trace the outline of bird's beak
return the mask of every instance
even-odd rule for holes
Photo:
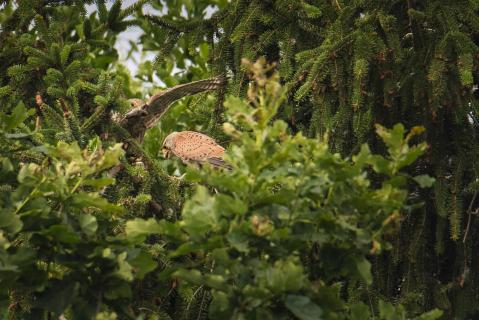
[[[162,152],[165,159],[168,159],[170,155],[170,153],[168,149],[162,149]]]

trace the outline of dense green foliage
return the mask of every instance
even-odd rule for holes
[[[285,121],[273,119],[284,98],[284,91],[275,78],[267,79],[259,62],[252,66],[256,85],[249,90],[250,102],[232,96],[226,99],[225,105],[230,122],[224,123],[224,129],[232,138],[228,159],[233,167],[232,172],[226,173],[212,169],[189,171],[187,177],[191,180],[200,183],[191,198],[186,201],[182,211],[182,219],[174,225],[152,219],[128,221],[126,225],[126,234],[141,241],[149,234],[167,235],[171,249],[171,268],[163,271],[185,281],[198,286],[197,290],[189,289],[193,305],[206,298],[205,288],[212,288],[207,299],[211,299],[210,314],[213,319],[252,319],[256,318],[277,319],[290,319],[292,314],[301,319],[369,319],[371,314],[368,306],[361,302],[361,291],[355,294],[341,295],[339,291],[366,287],[372,283],[371,265],[366,256],[381,253],[381,248],[391,246],[383,237],[394,230],[407,196],[405,187],[410,177],[399,170],[413,162],[427,149],[425,143],[409,147],[408,142],[423,130],[415,126],[407,136],[402,124],[389,131],[379,125],[377,131],[388,147],[387,157],[372,154],[366,144],[351,161],[330,152],[326,141],[305,138],[301,133],[290,136]],[[383,319],[402,319],[401,310],[386,311],[390,305],[379,306]],[[382,178],[373,183],[367,171],[368,166]],[[424,185],[430,185],[431,177],[419,176],[413,179]],[[421,319],[433,319],[442,313],[434,311]]]
[[[479,260],[475,259],[479,241],[476,222],[478,169],[476,163],[477,154],[478,98],[477,94],[478,64],[479,7],[476,1],[407,0],[377,1],[352,0],[312,1],[279,0],[271,1],[240,0],[229,3],[219,2],[217,13],[205,20],[206,1],[199,1],[185,18],[173,10],[150,28],[161,35],[176,34],[176,39],[156,36],[162,41],[156,47],[169,48],[168,55],[163,51],[158,56],[158,70],[177,60],[180,52],[194,52],[209,44],[211,69],[233,73],[229,91],[234,95],[245,96],[249,79],[239,63],[243,57],[253,60],[264,55],[268,61],[277,63],[280,76],[288,91],[288,103],[280,109],[279,116],[286,121],[293,132],[301,131],[310,138],[328,132],[330,148],[347,156],[356,153],[363,142],[368,142],[372,149],[381,153],[386,151],[374,134],[374,123],[391,126],[398,122],[410,127],[421,124],[426,127],[426,140],[430,146],[426,156],[410,171],[437,177],[434,189],[425,191],[414,190],[410,197],[423,199],[425,205],[404,216],[399,236],[395,237],[394,249],[374,261],[375,281],[369,292],[371,301],[386,297],[405,304],[411,313],[419,313],[435,306],[445,310],[445,318],[461,318],[477,316],[479,293],[478,276]],[[186,55],[192,63],[191,72],[197,69],[194,56]],[[179,28],[191,25],[195,28]],[[166,27],[175,26],[177,30]]]
[[[476,153],[476,107],[473,86],[477,78],[477,2],[409,1],[183,0],[152,1],[148,4],[162,13],[146,14],[145,0],[128,7],[117,1],[107,7],[103,0],[96,3],[97,12],[87,15],[85,5],[92,1],[74,1],[66,5],[60,0],[0,1],[0,317],[15,319],[49,319],[62,315],[68,319],[195,319],[256,318],[281,319],[409,319],[463,318],[477,311],[477,259],[473,259],[478,241],[474,216],[477,184]],[[128,110],[126,99],[151,93],[138,82],[152,82],[155,74],[167,87],[221,73],[230,75],[230,85],[220,92],[182,99],[139,144],[112,120]],[[207,132],[228,148],[227,159],[234,168],[232,172],[188,169],[177,161],[164,160],[158,155],[162,140],[172,130],[187,130]],[[120,63],[114,44],[128,26],[138,26],[145,32],[140,38],[143,50],[155,52],[157,59],[142,63],[136,81]],[[242,63],[242,57],[255,61],[260,55],[276,65],[277,74],[261,64]]]

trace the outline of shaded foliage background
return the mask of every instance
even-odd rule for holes
[[[2,288],[5,317],[38,318],[58,315],[105,318],[118,317],[203,318],[213,298],[212,316],[224,313],[264,316],[282,314],[307,319],[320,316],[365,319],[371,311],[385,319],[412,317],[434,308],[443,309],[445,318],[473,316],[477,308],[477,262],[473,254],[477,248],[477,227],[474,217],[477,185],[476,152],[476,107],[478,6],[474,1],[457,1],[452,4],[441,1],[311,1],[277,0],[196,1],[182,0],[152,1],[148,5],[162,12],[142,10],[145,0],[123,9],[118,1],[108,9],[104,2],[97,1],[97,12],[87,16],[85,5],[92,1],[64,2],[33,0],[17,2],[3,1],[0,13],[0,99],[2,114],[2,191],[2,281],[14,281]],[[374,133],[374,122],[390,127],[400,121],[408,128],[424,124],[429,148],[421,160],[407,169],[411,176],[429,174],[437,178],[433,189],[421,189],[414,183],[408,183],[409,196],[395,204],[396,211],[406,204],[395,217],[398,233],[377,234],[378,239],[365,237],[350,261],[339,278],[336,269],[305,259],[319,250],[310,240],[302,250],[266,249],[275,241],[258,240],[260,247],[243,257],[280,255],[283,261],[261,260],[269,274],[308,274],[307,286],[289,288],[287,279],[265,280],[257,286],[276,292],[272,297],[262,292],[237,293],[221,286],[219,279],[208,276],[212,260],[210,250],[220,262],[226,256],[223,247],[196,239],[193,225],[205,226],[197,219],[175,222],[182,214],[194,218],[200,202],[212,205],[198,214],[219,218],[225,214],[217,204],[233,194],[238,203],[246,203],[246,217],[262,231],[243,230],[242,236],[265,232],[283,222],[265,220],[248,199],[241,196],[228,179],[260,175],[262,170],[241,171],[229,178],[215,172],[198,180],[216,187],[218,194],[190,188],[196,181],[178,179],[186,167],[175,161],[165,161],[157,156],[164,136],[174,130],[196,130],[212,134],[223,146],[233,141],[232,156],[262,158],[254,149],[247,152],[248,140],[223,133],[223,123],[227,118],[223,104],[227,94],[248,99],[249,72],[240,62],[245,57],[254,60],[261,56],[276,63],[280,81],[285,87],[286,99],[270,116],[287,121],[274,129],[259,128],[271,134],[269,153],[277,147],[273,139],[297,139],[297,132],[314,139],[329,132],[328,149],[347,157],[358,153],[366,141],[374,152],[387,155],[387,148]],[[114,45],[119,33],[134,25],[142,28],[142,49],[154,52],[158,57],[139,66],[138,80],[150,82],[155,74],[167,87],[227,72],[231,85],[214,95],[205,94],[181,100],[146,137],[142,146],[115,156],[122,166],[113,186],[101,162],[120,139],[109,114],[129,110],[125,98],[149,95],[119,62]],[[149,218],[138,232],[125,236],[124,227],[131,218]],[[326,296],[339,305],[316,301],[320,295],[310,284],[317,278],[324,282],[319,287],[330,288]],[[245,102],[229,99],[228,108],[247,115]],[[269,166],[284,166],[299,160],[294,158],[279,158]],[[248,304],[252,301],[270,301],[263,311]],[[383,178],[372,175],[370,188],[379,188]],[[286,283],[279,291],[272,290],[268,281]],[[405,188],[403,177],[392,184],[392,188]],[[224,217],[215,230],[222,240]],[[312,314],[297,314],[307,308],[323,310]],[[367,243],[376,246],[368,260]],[[367,217],[358,230],[369,230]],[[142,232],[150,235],[145,242],[138,240]],[[347,242],[334,242],[333,248],[339,249]],[[69,168],[68,163],[79,163],[80,169]],[[402,129],[395,127],[395,137],[402,136]],[[225,262],[215,272],[231,267]],[[111,202],[99,202],[100,194]],[[242,124],[238,127],[248,132],[248,125]],[[192,248],[178,247],[183,241]],[[223,301],[225,309],[218,308],[218,301]],[[431,180],[419,178],[425,186]],[[237,276],[249,274],[237,269]],[[258,265],[247,265],[252,271]]]
[[[240,63],[242,57],[253,59],[263,55],[271,62],[277,62],[281,79],[288,91],[288,103],[280,111],[280,117],[286,120],[292,132],[301,131],[311,137],[329,132],[331,149],[345,155],[354,154],[363,142],[368,141],[374,151],[385,151],[373,134],[373,123],[391,126],[399,121],[408,127],[419,124],[426,126],[426,139],[430,147],[427,156],[410,170],[417,173],[429,173],[437,178],[433,190],[412,192],[410,197],[425,201],[424,207],[413,209],[403,217],[401,232],[394,240],[394,249],[374,262],[376,282],[364,293],[373,299],[386,296],[404,303],[411,312],[420,312],[434,306],[446,311],[445,318],[464,318],[476,314],[478,262],[474,254],[477,250],[477,225],[474,218],[477,206],[477,167],[475,161],[477,153],[478,5],[473,1],[322,1],[263,1],[245,0],[232,2],[223,6],[209,19],[193,14],[187,17],[175,15],[155,19],[158,32],[177,34],[178,40],[174,45],[166,38],[162,44],[169,43],[167,55],[163,50],[158,56],[158,69],[176,59],[175,54],[200,47],[202,43],[209,43],[212,69],[231,72],[233,76],[229,92],[241,96],[246,95],[248,78]],[[197,7],[202,10],[206,3],[200,2]],[[215,109],[221,115],[221,105]]]

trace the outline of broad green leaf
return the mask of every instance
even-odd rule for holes
[[[371,315],[370,312],[369,307],[363,303],[359,302],[354,304],[350,307],[350,312],[351,320],[369,320]]]
[[[122,253],[117,256],[118,269],[114,274],[121,278],[128,281],[132,281],[133,279],[133,273],[132,266],[126,261],[127,255],[126,251]]]
[[[248,208],[247,207],[245,203],[240,200],[234,198],[226,195],[220,194],[216,197],[216,210],[224,212],[223,216],[228,216],[230,213],[234,215],[242,215],[246,213]]]
[[[375,172],[388,175],[393,174],[393,173],[391,169],[391,161],[390,161],[379,155],[371,155],[369,158],[369,163],[373,168]]]
[[[219,219],[219,215],[215,209],[216,203],[216,199],[209,194],[206,188],[202,186],[198,186],[197,190],[191,200],[186,203],[183,209],[182,214],[183,219],[180,223],[181,227],[189,233],[193,237],[200,237],[211,231],[217,230],[220,228]]]
[[[14,167],[9,158],[3,158],[2,161],[2,171],[5,172],[9,172],[13,171]]]
[[[435,181],[435,179],[426,174],[422,174],[424,175],[419,175],[414,177],[413,179],[419,184],[421,188],[425,188],[432,187]]]
[[[263,284],[274,293],[279,294],[286,292],[296,292],[305,286],[305,276],[302,265],[295,259],[291,259],[284,261],[276,261],[273,266],[268,268],[264,271],[258,273],[258,281]]]
[[[241,252],[248,253],[249,249],[249,234],[239,229],[234,229],[229,232],[226,236],[227,241],[237,250]]]
[[[71,244],[75,244],[80,242],[81,240],[78,234],[73,231],[70,226],[64,225],[54,225],[46,229],[45,229],[39,232],[41,234],[52,240],[55,240],[59,242]]]
[[[83,182],[83,185],[90,186],[92,186],[96,188],[102,188],[109,185],[114,183],[115,181],[115,179],[107,177],[103,178],[93,179],[88,179]]]
[[[438,309],[434,309],[421,315],[414,319],[419,320],[435,320],[441,318],[442,314],[443,316],[443,311]]]
[[[406,141],[408,141],[413,137],[417,135],[419,135],[423,133],[426,129],[422,126],[413,126],[410,131],[407,135],[406,137]]]
[[[207,60],[209,57],[209,50],[210,48],[207,43],[201,43],[199,46],[199,50],[200,56],[203,60]]]
[[[184,255],[189,253],[194,252],[201,249],[202,247],[203,246],[196,243],[191,242],[187,242],[182,244],[174,251],[170,254],[171,257],[175,257]]]
[[[72,203],[76,206],[80,208],[86,208],[91,207],[96,208],[112,213],[122,212],[124,209],[117,205],[108,202],[106,199],[99,197],[99,195],[94,193],[77,193],[72,196]]]
[[[89,140],[87,145],[86,148],[89,152],[94,152],[102,147],[102,144],[100,138],[97,136],[93,137],[95,138]]]
[[[231,316],[230,303],[229,298],[230,296],[223,292],[219,291],[213,290],[212,295],[213,298],[209,308],[209,315],[211,319],[226,319]]]
[[[140,252],[134,259],[129,260],[129,264],[133,267],[133,270],[135,274],[135,278],[142,279],[143,279],[146,274],[152,271],[157,267],[157,263],[154,261],[150,255],[144,252]]]
[[[202,275],[200,271],[196,270],[192,270],[180,269],[173,273],[173,276],[178,277],[185,280],[186,281],[196,285],[200,285],[204,284],[204,280]]]
[[[211,288],[219,290],[226,291],[228,287],[226,282],[223,276],[219,275],[215,275],[207,274],[205,277],[204,281],[205,285]]]
[[[406,318],[404,308],[400,305],[396,306],[396,307],[391,303],[381,300],[379,300],[379,314],[381,318],[381,319],[388,320],[405,320]]]
[[[356,167],[361,168],[367,164],[370,163],[370,159],[371,153],[369,146],[365,144],[364,143],[361,147],[360,152],[352,158],[354,162],[358,166]]]
[[[118,317],[116,313],[114,312],[110,312],[104,311],[96,314],[95,319],[96,320],[118,320]],[[128,297],[130,296],[129,294]],[[119,297],[114,297],[117,298]],[[141,317],[140,319],[142,319]]]
[[[318,320],[322,319],[322,312],[321,308],[311,301],[309,297],[305,296],[295,295],[287,295],[285,300],[285,304],[288,309],[299,319],[304,320]]]
[[[380,300],[379,303],[379,311],[381,319],[390,320],[396,319],[396,311],[394,307],[391,303]]]
[[[34,134],[32,133],[10,133],[12,134],[7,133],[6,135],[5,133],[5,138],[10,139],[20,139],[30,137]]]
[[[10,242],[5,238],[4,233],[4,232],[0,230],[0,249],[2,250],[6,250],[10,246]]]
[[[355,258],[356,266],[358,273],[361,277],[367,284],[371,284],[372,283],[371,264],[368,260],[363,257]]]
[[[76,295],[78,290],[79,284],[73,282],[63,281],[57,281],[53,280],[45,291],[39,294],[36,302],[37,306],[41,306],[47,310],[60,314],[67,308]]]
[[[416,161],[426,150],[427,149],[427,145],[426,143],[422,143],[415,146],[411,147],[407,153],[401,157],[397,164],[397,169],[400,169],[409,165]]]
[[[19,216],[15,214],[11,211],[7,209],[0,209],[0,228],[6,231],[6,232],[14,234],[18,232],[22,229],[23,225],[23,224]]]
[[[398,150],[402,146],[405,129],[402,124],[396,124],[391,131],[384,127],[379,124],[376,124],[376,132],[382,139],[387,146],[389,150],[394,152]]]
[[[126,223],[125,232],[128,237],[133,237],[144,236],[152,234],[161,234],[163,230],[156,220],[152,218],[145,220],[136,218],[138,219],[131,220]]]
[[[79,216],[79,220],[80,226],[85,233],[90,236],[95,234],[96,230],[97,232],[98,225],[97,221],[95,217],[89,214],[84,214]]]
[[[112,300],[124,298],[131,298],[132,294],[132,290],[131,286],[128,282],[122,281],[117,284],[118,285],[112,286],[108,286],[105,290],[105,298],[109,300]]]
[[[97,164],[98,168],[98,170],[102,170],[110,168],[120,163],[120,157],[124,154],[124,150],[122,148],[122,143],[118,143],[113,146],[107,149],[104,154],[98,162]]]
[[[31,115],[32,115],[32,111],[30,110],[27,111],[23,102],[19,102],[14,108],[11,113],[10,115],[6,115],[3,120],[5,125],[5,131],[9,131],[19,126],[26,119]]]
[[[40,174],[39,174],[41,169],[40,168],[37,164],[33,163],[29,163],[29,164],[22,167],[21,168],[18,174],[17,178],[19,182],[23,184],[27,184],[31,185],[32,183],[36,185]]]

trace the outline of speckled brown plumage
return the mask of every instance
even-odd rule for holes
[[[179,85],[164,90],[152,96],[147,103],[140,99],[131,99],[129,100],[133,108],[121,118],[121,125],[129,131],[136,138],[141,138],[146,130],[154,126],[159,121],[161,117],[175,101],[187,96],[207,91],[218,89],[226,84],[227,78],[223,75],[222,75],[212,78]]]
[[[221,146],[212,138],[202,133],[191,131],[184,131],[180,132],[173,132],[166,137],[163,143],[163,153],[167,159],[172,154],[176,156],[186,163],[192,163],[201,164],[207,162],[216,167],[230,168],[230,166],[222,159],[225,149]]]

